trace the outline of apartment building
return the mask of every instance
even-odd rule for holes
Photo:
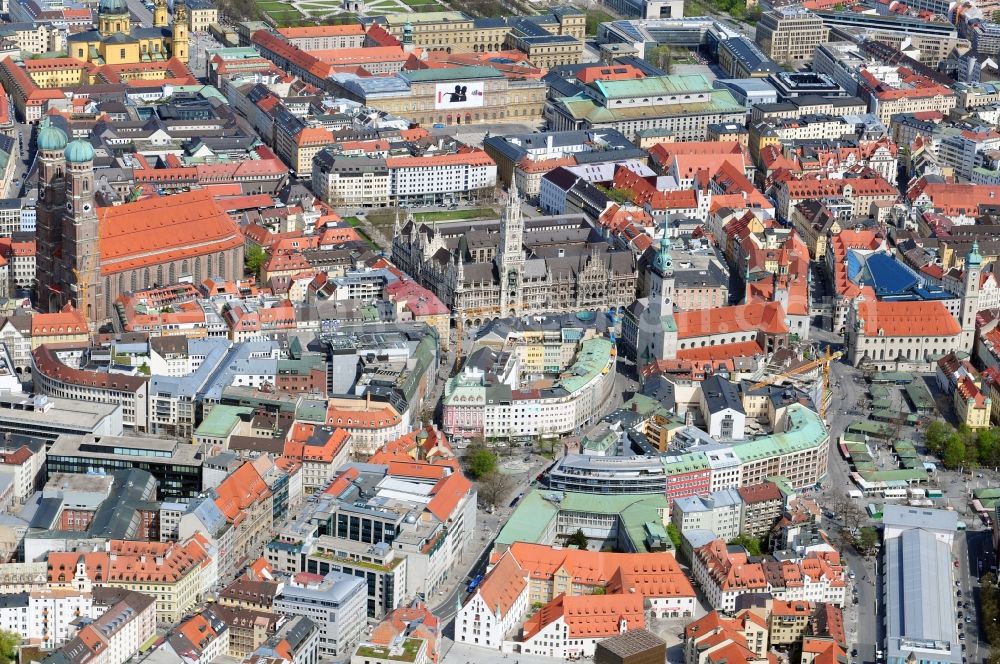
[[[879,220],[892,205],[896,203],[899,197],[897,188],[880,175],[864,178],[851,178],[820,180],[787,180],[778,185],[775,195],[778,204],[777,211],[780,218],[789,219],[794,206],[808,199],[841,198],[851,203],[853,207],[852,212],[854,217],[868,217],[872,215]]]
[[[123,664],[133,658],[139,651],[140,647],[153,639],[156,635],[157,617],[154,598],[144,593],[105,587],[93,589],[95,607],[99,606],[104,610],[97,619],[81,628],[78,633],[57,651],[55,657],[67,661],[85,661],[91,664]]]
[[[946,114],[957,105],[956,93],[951,88],[907,68],[898,66],[873,66],[861,70],[859,78],[859,95],[869,100],[870,108],[883,124],[888,126],[893,115],[935,111]]]
[[[36,346],[36,335],[32,332],[32,374],[36,393],[68,400],[105,403],[121,407],[122,425],[136,432],[146,432],[148,420],[148,394],[149,378],[142,375],[132,375],[76,368],[66,362],[80,359],[88,347],[86,339],[65,343],[46,343]],[[50,336],[54,333],[42,331],[43,335]]]
[[[778,8],[765,13],[757,24],[756,35],[756,43],[767,56],[779,63],[799,63],[812,61],[815,46],[829,41],[830,30],[820,17],[801,7],[791,6]]]
[[[302,482],[304,492],[308,494],[314,493],[324,488],[338,473],[343,465],[349,460],[350,446],[350,435],[343,429],[309,423],[297,422],[290,428],[284,444],[283,456],[302,462]]]
[[[229,652],[230,629],[228,625],[212,607],[186,618],[166,635],[156,648],[151,657],[165,661],[182,661],[186,664],[209,664]]]
[[[739,487],[737,490],[743,501],[743,517],[740,532],[750,536],[762,539],[766,539],[772,528],[781,516],[784,502],[780,488],[774,482],[766,481],[761,483]]]
[[[446,204],[475,201],[486,195],[496,185],[496,165],[485,152],[478,150],[418,157],[399,157],[377,158],[339,155],[328,149],[318,154],[312,165],[313,181],[318,186],[317,195],[332,205],[342,206],[383,207],[391,206],[404,207]]]
[[[291,576],[284,584],[280,595],[275,599],[274,610],[281,615],[305,617],[320,627],[318,646],[319,656],[327,658],[341,658],[349,654],[360,641],[366,621],[365,599],[366,595],[364,579],[337,572],[329,572],[324,576],[303,572]]]
[[[8,434],[0,440],[0,474],[10,475],[12,482],[12,499],[15,506],[23,505],[34,492],[43,483],[47,456],[45,439]]]
[[[229,606],[220,602],[213,605],[213,613],[223,620],[228,627],[228,648],[226,654],[238,660],[242,661],[278,631],[278,626],[283,618],[270,612],[242,607]]]
[[[468,436],[506,437],[568,434],[594,422],[600,407],[610,396],[614,381],[615,348],[608,339],[600,337],[584,338],[578,343],[577,352],[570,362],[556,356],[545,367],[545,373],[552,373],[554,367],[562,366],[561,377],[549,388],[539,390],[518,388],[522,369],[515,355],[499,354],[487,348],[477,350],[460,373],[449,380],[444,393],[443,428],[447,433]],[[529,347],[534,346],[539,358],[550,357],[542,348],[543,344],[536,345],[529,343]],[[504,376],[504,381],[494,382],[494,376]]]
[[[63,32],[54,25],[41,22],[13,22],[0,25],[0,36],[14,43],[19,50],[32,54],[39,54],[57,52],[64,50]]]
[[[186,0],[188,23],[188,30],[192,33],[207,33],[211,25],[219,22],[219,15],[218,8],[212,3],[207,0]]]
[[[790,601],[827,602],[843,607],[846,600],[846,580],[839,554],[835,552],[809,553],[803,558],[778,560],[766,555],[760,562],[752,562],[744,549],[737,545],[728,545],[720,538],[694,550],[693,558],[693,574],[713,608],[731,613],[735,611],[737,598],[748,593],[770,593],[778,600]]]
[[[181,538],[188,538],[200,532],[217,551],[219,565],[218,576],[221,583],[227,583],[234,578],[242,563],[259,558],[266,544],[272,537],[273,510],[274,496],[262,474],[271,465],[265,457],[252,462],[245,462],[217,486],[209,488],[208,495],[196,503],[192,509],[181,517],[177,532]]]
[[[86,553],[70,552],[51,552],[48,556],[48,581],[53,588],[68,588],[87,589],[104,586],[145,593],[155,600],[154,609],[157,621],[167,623],[178,622],[188,610],[204,598],[217,581],[213,558],[214,552],[202,537],[193,537],[181,543],[114,540],[108,542],[106,550]]]
[[[768,626],[766,618],[759,610],[743,609],[731,617],[725,616],[714,610],[687,625],[684,632],[683,664],[708,664],[724,657],[729,664],[763,664],[769,661]]]
[[[78,621],[96,619],[102,613],[101,606],[95,606],[91,592],[72,589],[39,589],[0,595],[0,622],[6,630],[15,632],[21,636],[23,644],[34,646],[47,650],[58,649],[78,633]]]
[[[681,498],[673,500],[671,512],[671,521],[681,534],[695,530],[706,530],[714,532],[717,536],[727,541],[734,539],[740,534],[742,525],[743,502],[738,491],[734,489],[726,489],[703,495]]]

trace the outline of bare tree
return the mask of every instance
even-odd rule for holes
[[[478,483],[478,493],[480,502],[486,506],[492,508],[496,508],[502,506],[514,485],[513,479],[508,475],[497,471],[493,471],[483,476]]]
[[[858,528],[867,521],[867,517],[864,511],[848,495],[838,494],[830,499],[830,505],[833,510],[842,521],[845,528],[852,531]]]

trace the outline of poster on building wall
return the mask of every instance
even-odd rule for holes
[[[435,110],[445,110],[475,108],[484,107],[484,81],[472,82],[444,83],[436,84],[435,99]]]

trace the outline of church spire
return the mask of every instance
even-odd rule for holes
[[[669,238],[667,221],[664,220],[661,237],[658,250],[653,262],[653,268],[662,276],[673,274],[671,250],[671,243]]]

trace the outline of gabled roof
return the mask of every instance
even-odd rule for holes
[[[748,304],[722,307],[716,309],[678,312],[674,316],[679,339],[684,339],[738,332],[760,331],[769,334],[786,334],[789,330],[785,322],[785,311],[779,302],[767,302],[755,301]]]
[[[632,594],[594,595],[568,596],[560,594],[525,622],[523,640],[528,641],[551,623],[561,618],[568,628],[568,637],[580,639],[598,639],[616,635],[622,633],[623,621],[626,629],[645,627],[645,615],[642,596]]]
[[[500,616],[505,616],[520,596],[526,590],[528,573],[519,566],[512,554],[506,553],[487,575],[481,584],[477,592],[490,611],[499,611]]]

